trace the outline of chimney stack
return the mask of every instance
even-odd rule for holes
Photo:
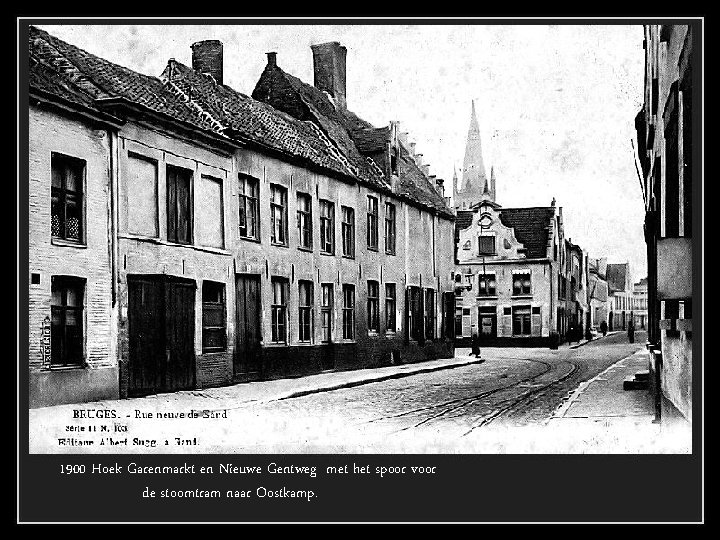
[[[417,166],[420,167],[422,167],[422,160],[423,154],[414,154],[415,161]]]
[[[268,52],[266,53],[267,59],[267,65],[270,66],[275,67],[277,64],[277,52]]]
[[[205,40],[191,44],[192,54],[192,68],[198,72],[211,75],[219,85],[223,85],[223,45],[221,41],[217,40]]]
[[[444,199],[445,199],[444,186],[444,179],[440,178],[437,178],[435,182],[436,184],[438,194]]]
[[[430,165],[428,164],[423,164],[421,167],[422,170],[425,175],[425,176],[429,176]]]
[[[314,75],[314,86],[320,90],[326,92],[332,96],[336,105],[342,109],[347,109],[346,92],[346,57],[347,49],[338,42],[329,42],[310,46],[313,53]]]

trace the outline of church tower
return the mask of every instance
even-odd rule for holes
[[[461,185],[457,189],[457,181],[454,181],[454,209],[470,209],[472,205],[480,202],[483,198],[495,201],[495,185],[494,170],[491,169],[491,176],[488,180],[483,159],[480,132],[473,99],[472,103],[471,116],[463,164]]]

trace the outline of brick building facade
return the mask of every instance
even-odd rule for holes
[[[336,43],[315,45],[315,87],[280,70],[273,52],[251,98],[222,84],[222,44],[216,41],[193,43],[193,69],[171,59],[160,77],[146,76],[105,61],[31,26],[30,57],[54,82],[49,94],[71,92],[101,116],[115,120],[103,139],[85,127],[57,126],[61,136],[43,139],[40,126],[59,120],[38,118],[38,130],[31,129],[31,199],[49,206],[50,173],[46,163],[39,163],[35,174],[32,155],[63,151],[63,140],[89,139],[82,158],[104,164],[92,178],[98,188],[83,212],[93,239],[84,251],[63,247],[85,257],[74,262],[63,254],[53,255],[75,269],[51,268],[33,245],[50,226],[42,211],[37,212],[37,235],[31,227],[31,271],[78,275],[88,280],[86,334],[85,354],[92,362],[69,369],[84,388],[68,398],[69,402],[229,384],[244,381],[453,356],[452,293],[454,217],[438,187],[419,164],[397,122],[377,129],[346,109],[344,48]],[[40,342],[42,298],[31,304],[31,342]],[[107,366],[103,395],[86,374]],[[51,380],[36,392],[47,405],[55,402]],[[39,366],[39,349],[31,349],[31,366]],[[52,255],[55,245],[41,247]]]

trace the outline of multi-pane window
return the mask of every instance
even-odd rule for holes
[[[271,229],[271,244],[288,246],[287,231],[287,189],[279,185],[271,184],[270,189]]]
[[[378,198],[371,196],[367,196],[367,245],[368,249],[377,250],[378,248]]]
[[[321,316],[322,338],[322,342],[329,342],[332,340],[333,314],[333,305],[334,293],[332,284],[321,284]]]
[[[478,296],[496,296],[496,278],[495,274],[480,274],[479,279]]]
[[[479,255],[495,255],[495,236],[489,235],[478,236],[479,253],[478,251]]]
[[[513,274],[513,295],[527,295],[531,294],[531,278],[530,273],[524,273],[520,274]]]
[[[51,230],[53,237],[74,242],[83,242],[83,190],[85,161],[52,153],[51,160]]]
[[[53,276],[51,286],[51,366],[81,366],[84,362],[83,317],[84,294],[85,284],[84,280],[77,278]]]
[[[192,204],[192,171],[185,169],[168,165],[166,172],[167,210],[167,235],[169,241],[184,244],[192,244],[193,221]]]
[[[343,339],[350,340],[354,339],[355,321],[355,285],[345,284],[343,286],[343,309],[342,307],[343,315],[342,319],[343,321]]]
[[[531,312],[529,307],[512,307],[513,335],[531,335]]]
[[[313,245],[312,234],[312,200],[310,195],[302,193],[297,193],[297,222],[299,237],[299,247],[307,249],[312,249]]]
[[[392,283],[385,283],[385,321],[386,331],[391,332],[395,332],[397,328],[396,327],[396,285]]]
[[[325,200],[320,200],[320,249],[322,253],[333,254],[334,252],[334,205],[332,202]]]
[[[209,281],[204,281],[202,285],[202,348],[204,352],[224,351],[226,348],[226,314],[225,285],[221,283]]]
[[[355,256],[355,220],[354,209],[346,206],[341,206],[342,214],[342,242],[343,256],[351,258]]]
[[[379,331],[379,285],[377,281],[369,280],[367,283],[367,307],[368,331],[375,332]]]
[[[434,339],[435,335],[436,319],[435,290],[429,288],[425,290],[424,312],[425,339]]]
[[[240,175],[239,180],[239,233],[241,237],[255,240],[259,240],[259,180],[248,176]]]
[[[299,314],[299,319],[298,338],[300,342],[311,342],[313,329],[313,285],[312,281],[299,280],[299,300],[298,304]]]
[[[275,277],[271,279],[272,294],[271,315],[271,341],[275,343],[287,343],[287,305],[289,284],[287,279]]]
[[[385,251],[389,254],[395,254],[396,246],[396,210],[395,205],[386,202],[385,207]]]

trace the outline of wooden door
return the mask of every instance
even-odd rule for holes
[[[136,277],[128,276],[128,319],[129,333],[128,396],[144,395],[155,392],[163,386],[165,357],[165,313],[163,284],[161,280],[151,277]]]
[[[261,370],[261,341],[262,337],[261,324],[261,299],[260,276],[254,275],[236,275],[236,347],[234,359],[234,371],[235,375],[259,374]]]
[[[173,391],[191,389],[195,387],[195,353],[194,349],[195,327],[195,283],[176,279],[169,280],[166,284],[165,306],[166,310],[166,332],[165,355],[166,365],[163,391]]]

